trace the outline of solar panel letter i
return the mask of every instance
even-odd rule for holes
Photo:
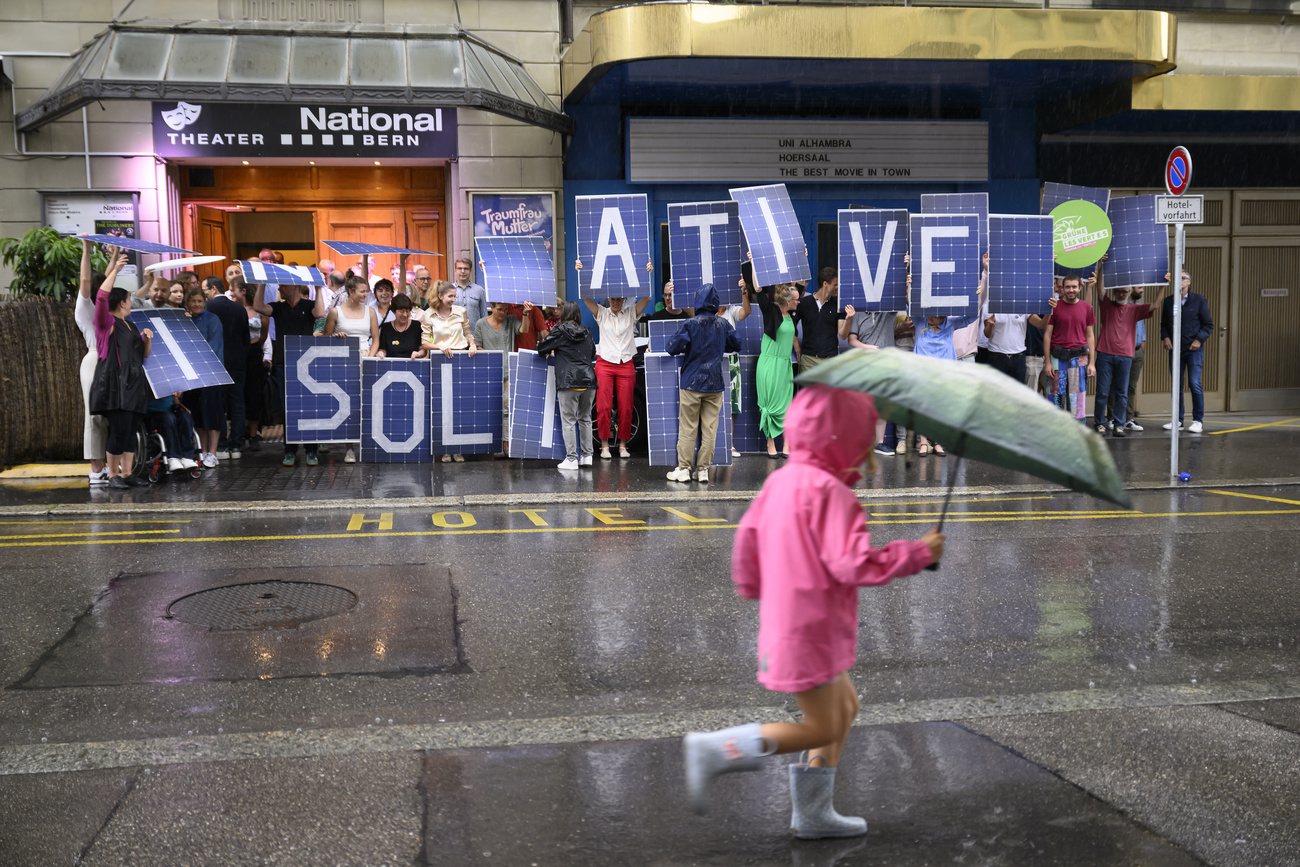
[[[921,307],[926,307],[947,305],[956,306],[967,306],[968,300],[962,296],[940,296],[933,293],[932,279],[935,274],[955,274],[956,263],[952,261],[934,261],[933,241],[937,238],[967,238],[970,234],[967,226],[922,226],[921,231]]]
[[[765,221],[773,247],[779,270],[783,272],[788,270],[787,262],[781,239],[769,202],[765,196],[758,196],[756,199]]]
[[[630,288],[640,288],[639,280],[630,243],[619,208],[615,206],[603,207],[599,231],[591,287],[593,291],[601,288],[607,259],[612,255],[619,257],[622,261]],[[613,245],[608,242],[611,230],[615,237]]]

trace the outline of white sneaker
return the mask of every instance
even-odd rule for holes
[[[217,449],[219,450],[212,454],[219,460],[227,460],[231,458],[230,452],[226,449]]]
[[[709,468],[702,468],[697,470],[695,477],[696,481],[702,483],[709,483]]]
[[[356,456],[355,452],[353,448],[348,448],[343,459],[344,463],[356,463]]]
[[[582,455],[579,460],[579,466],[592,466],[593,462],[593,457],[589,454],[585,455]]]
[[[179,458],[171,457],[167,459],[167,464],[169,472],[179,472],[184,468]]]
[[[180,461],[182,469],[188,470],[198,468],[199,464],[194,460],[187,458],[181,458]]]
[[[625,444],[620,444],[619,449],[619,457],[624,459],[629,458],[632,456]]]
[[[211,453],[203,453],[200,462],[204,468],[215,468],[219,462],[217,457]]]
[[[107,471],[102,471],[98,473],[88,473],[88,480],[90,486],[98,486],[107,485],[109,480],[109,475]]]
[[[671,481],[682,482],[691,482],[691,474],[689,469],[678,467],[667,473],[666,478]]]
[[[567,458],[556,466],[560,470],[573,470],[578,468],[579,464],[577,460],[572,458]]]
[[[1163,430],[1172,431],[1174,427],[1175,422],[1171,422],[1163,425]],[[1177,422],[1177,429],[1182,431],[1183,427],[1181,422]]]
[[[1188,429],[1192,433],[1201,433],[1203,429],[1202,421],[1193,420]]]
[[[1142,431],[1145,429],[1136,422],[1132,420],[1128,420],[1125,425],[1125,429],[1131,431]]]
[[[239,449],[235,448],[231,448],[229,451],[229,455],[231,459],[242,459],[242,453]]]

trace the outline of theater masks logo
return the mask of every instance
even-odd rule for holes
[[[178,131],[188,126],[197,120],[202,110],[201,106],[194,105],[184,102],[178,102],[177,107],[170,111],[162,112],[162,116],[166,124],[173,130]]]

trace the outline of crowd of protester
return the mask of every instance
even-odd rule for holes
[[[238,263],[203,281],[192,271],[148,278],[134,295],[113,285],[126,257],[111,249],[107,274],[92,273],[88,244],[83,255],[76,319],[89,347],[80,372],[86,405],[85,456],[91,463],[90,484],[121,488],[140,483],[133,473],[137,430],[143,422],[163,436],[169,471],[208,469],[283,438],[284,336],[315,335],[355,341],[363,358],[420,358],[464,352],[533,350],[556,357],[558,394],[566,447],[562,470],[591,465],[596,435],[601,459],[629,458],[638,328],[651,298],[583,300],[598,330],[594,339],[575,301],[541,309],[531,304],[489,303],[484,288],[473,281],[474,261],[464,257],[454,261],[455,282],[436,280],[426,266],[394,267],[387,279],[375,273],[373,259],[345,271],[323,260],[324,287],[246,283]],[[905,311],[874,312],[839,306],[837,269],[822,268],[815,290],[798,283],[758,287],[746,261],[739,305],[722,306],[712,285],[700,290],[691,307],[676,308],[671,280],[653,317],[683,320],[667,351],[684,356],[680,396],[678,459],[669,480],[707,482],[727,375],[731,380],[733,416],[740,411],[741,382],[736,327],[756,309],[762,320],[761,346],[753,384],[768,458],[789,457],[783,434],[786,411],[795,395],[795,376],[849,349],[896,347],[929,357],[986,364],[1013,378],[1087,424],[1088,381],[1097,385],[1091,420],[1098,432],[1120,437],[1141,429],[1133,401],[1145,357],[1146,321],[1163,301],[1162,344],[1171,349],[1172,300],[1161,285],[1147,304],[1141,287],[1104,289],[1104,260],[1090,277],[1058,277],[1048,309],[1033,315],[991,314],[987,297],[989,260],[985,253],[974,312],[963,316],[930,316],[915,324]],[[153,335],[127,319],[132,309],[184,309],[225,367],[233,383],[152,399],[142,371]],[[1189,294],[1190,276],[1182,272],[1182,363],[1192,391],[1193,433],[1202,426],[1201,357],[1213,327],[1204,297]],[[892,456],[906,452],[910,433],[894,423],[878,423],[875,453]],[[917,454],[944,456],[944,448],[911,433]],[[322,444],[302,444],[307,466],[318,465]],[[285,443],[282,463],[296,465],[299,445]],[[343,444],[345,463],[357,461],[358,443]],[[280,253],[263,248],[261,261],[284,263]],[[503,394],[508,394],[508,365],[502,364]],[[503,398],[503,420],[508,431],[508,401]],[[464,461],[463,454],[450,454],[441,461]],[[575,438],[572,421],[584,421]]]

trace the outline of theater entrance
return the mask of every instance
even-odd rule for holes
[[[283,254],[285,263],[315,266],[328,259],[344,270],[357,264],[356,257],[340,257],[321,242],[326,240],[364,242],[446,253],[448,225],[444,198],[446,171],[442,164],[426,166],[178,166],[174,168],[181,205],[183,246],[205,255],[225,255],[229,260],[195,268],[200,277],[223,274],[231,260],[256,258],[260,249],[269,248]],[[408,272],[421,264],[430,270],[435,280],[446,279],[450,267],[445,255],[408,257]],[[397,264],[397,256],[375,256],[374,272],[386,277]]]

